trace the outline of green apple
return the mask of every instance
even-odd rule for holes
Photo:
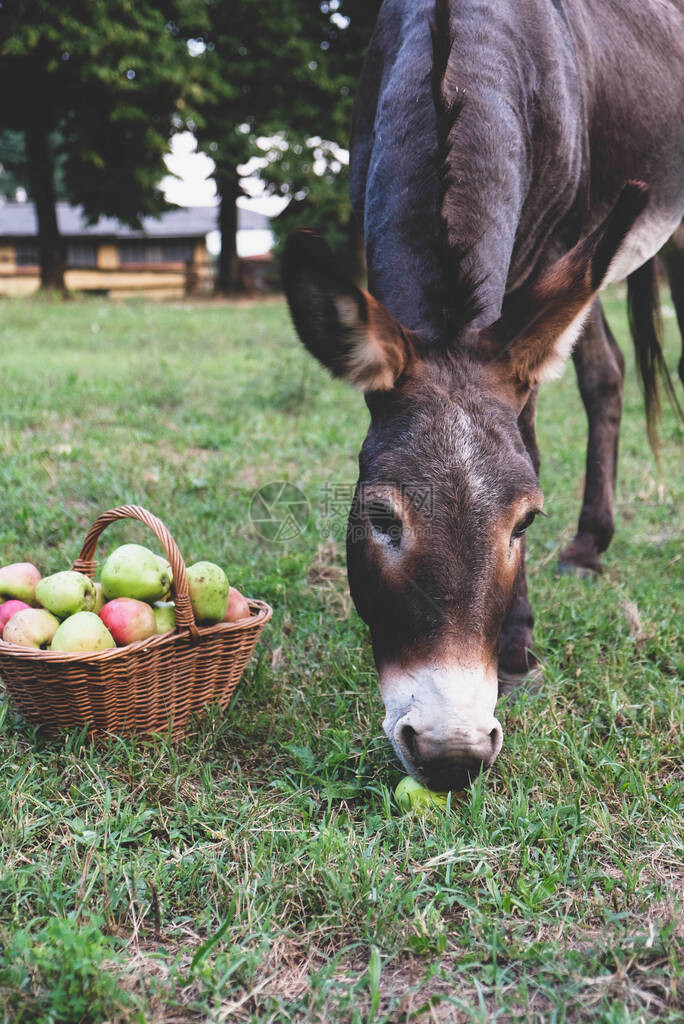
[[[84,574],[74,571],[63,571],[43,578],[36,586],[36,598],[42,606],[59,618],[63,619],[80,611],[92,611],[95,603],[95,586],[92,580]]]
[[[67,618],[59,627],[53,637],[50,650],[66,652],[95,652],[105,650],[116,646],[114,639],[98,615],[89,611],[81,611]]]
[[[48,611],[43,609],[29,608],[18,612],[9,619],[4,628],[2,636],[4,641],[11,644],[38,649],[44,649],[48,648],[59,627],[59,620]]]
[[[30,605],[35,605],[35,588],[41,577],[39,570],[32,563],[14,563],[0,568],[0,599],[5,600],[12,599],[21,600]]]
[[[157,601],[152,607],[154,614],[156,626],[155,631],[158,634],[163,634],[175,628],[175,604],[172,600],[171,602]]]
[[[101,611],[106,601],[101,583],[95,581],[94,585],[95,591],[95,600],[92,611],[97,614]]]
[[[224,618],[227,609],[229,593],[229,583],[225,573],[218,565],[207,561],[200,561],[189,567],[187,573],[189,592],[192,606],[195,617],[198,622],[209,624],[221,622]]]
[[[120,597],[127,597],[152,603],[163,598],[170,588],[170,579],[166,569],[161,566],[157,556],[146,547],[135,544],[126,544],[114,550],[103,564],[101,580],[105,597],[109,600]]]
[[[171,585],[173,581],[173,572],[171,564],[164,556],[156,555],[156,558],[160,567],[168,577],[169,583],[169,587],[167,591],[163,596],[163,600],[168,600]]]
[[[402,811],[421,811],[435,806],[445,810],[447,803],[447,794],[432,791],[423,786],[411,776],[407,776],[400,781],[395,790],[395,800]]]

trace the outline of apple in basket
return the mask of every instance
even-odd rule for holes
[[[43,609],[30,608],[19,611],[9,619],[4,628],[2,636],[4,642],[20,646],[38,649],[45,649],[49,647],[59,627],[59,620],[48,611]]]
[[[160,555],[155,555],[155,556],[160,567],[168,578],[169,584],[167,591],[163,596],[163,601],[168,601],[170,593],[170,588],[173,581],[173,573],[172,566],[166,558]]]
[[[10,600],[0,604],[0,634],[1,636],[5,626],[11,617],[20,611],[31,608],[28,604],[19,600]]]
[[[74,653],[81,652],[96,652],[105,650],[116,646],[113,636],[97,614],[89,611],[81,611],[67,618],[56,631],[49,650]]]
[[[230,586],[225,573],[217,564],[206,561],[201,561],[190,566],[187,570],[188,589],[195,619],[199,622],[205,624],[214,624],[223,621],[227,609]]]
[[[155,613],[152,607],[147,603],[130,598],[122,597],[113,600],[106,603],[99,613],[99,617],[110,632],[118,646],[124,646],[149,637],[157,633]]]
[[[152,606],[154,614],[156,626],[155,633],[160,634],[167,633],[175,628],[175,602],[171,601],[158,601]]]
[[[14,599],[23,601],[30,605],[35,605],[35,588],[41,577],[39,570],[32,563],[14,563],[0,568],[0,600]]]
[[[92,580],[82,573],[74,571],[62,571],[46,577],[40,580],[36,587],[36,599],[41,605],[60,619],[64,619],[80,611],[92,611],[95,604],[96,595],[95,586]]]
[[[102,568],[101,579],[104,594],[107,600],[123,597],[150,602],[161,600],[169,591],[171,583],[166,562],[144,546],[136,544],[126,544],[115,549],[106,560]]]
[[[94,582],[95,594],[95,599],[92,611],[98,615],[106,602],[101,582]]]
[[[251,613],[249,605],[247,600],[237,588],[230,586],[227,609],[223,621],[228,622],[238,621],[250,617]]]

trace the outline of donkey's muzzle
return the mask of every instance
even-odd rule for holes
[[[398,723],[397,745],[405,755],[405,759],[422,782],[431,789],[441,791],[463,789],[494,762],[502,745],[502,731],[495,719],[491,728],[457,734],[446,742],[431,735],[429,731],[420,733],[413,725]]]
[[[496,760],[503,742],[502,729],[494,714],[498,696],[496,665],[465,665],[453,663],[441,665],[414,665],[409,668],[387,665],[380,668],[380,680],[386,714],[383,726],[397,754],[407,770],[429,788],[442,791],[463,788]]]

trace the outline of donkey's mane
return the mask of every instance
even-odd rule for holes
[[[464,270],[465,258],[473,246],[458,243],[458,206],[454,199],[451,152],[454,140],[453,130],[467,102],[464,93],[456,91],[452,97],[447,87],[447,75],[453,43],[450,27],[449,0],[435,0],[434,16],[430,24],[433,54],[431,74],[431,81],[437,128],[437,144],[435,158],[440,186],[438,206],[439,228],[436,239],[438,264],[443,268],[436,303],[442,314],[443,342],[450,345],[460,330],[475,319],[482,310],[479,293],[484,280]]]

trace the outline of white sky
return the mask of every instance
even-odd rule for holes
[[[171,174],[162,179],[161,186],[167,200],[182,206],[210,206],[218,203],[214,182],[211,177],[215,163],[203,153],[198,153],[196,139],[189,131],[174,135],[171,141],[171,154],[164,159]],[[272,216],[280,212],[288,202],[284,198],[264,195],[263,187],[258,178],[248,177],[242,181],[251,196],[238,199],[238,205]],[[237,239],[238,255],[243,256],[259,254],[269,251],[273,241],[271,231],[239,231]],[[208,249],[215,254],[219,249],[219,232],[210,232],[207,239]]]

